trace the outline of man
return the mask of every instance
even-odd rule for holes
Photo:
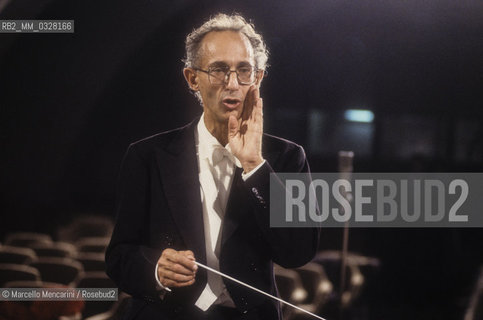
[[[277,263],[285,267],[296,267],[309,262],[317,251],[318,229],[269,228],[269,177],[271,172],[308,172],[309,168],[302,148],[296,144],[263,133],[263,104],[259,91],[267,61],[267,51],[261,36],[240,16],[219,14],[188,35],[186,43],[187,54],[183,73],[189,86],[201,101],[203,108],[202,116],[184,127],[156,135],[130,145],[123,162],[120,178],[116,225],[106,254],[107,272],[122,290],[133,296],[127,319],[281,319],[279,304],[260,294],[198,267],[195,260],[276,296],[272,263]]]

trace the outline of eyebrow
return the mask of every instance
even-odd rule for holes
[[[216,61],[212,63],[207,67],[229,67],[228,64],[225,63],[220,61]]]
[[[207,67],[227,67],[228,69],[229,65],[226,62],[220,61],[216,61],[212,63]],[[236,67],[239,68],[239,67],[252,66],[249,62],[245,61],[241,61],[243,62],[239,62]]]

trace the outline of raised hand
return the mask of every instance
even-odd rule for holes
[[[245,99],[244,106],[241,118],[239,119],[232,115],[229,117],[228,126],[228,141],[233,154],[237,157],[246,173],[257,167],[263,160],[261,149],[263,130],[263,102],[259,94],[259,89],[256,85],[252,85],[249,90]]]

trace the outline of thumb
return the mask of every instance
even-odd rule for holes
[[[238,129],[238,122],[235,116],[231,115],[230,116],[228,122],[228,139],[229,141],[236,136]]]

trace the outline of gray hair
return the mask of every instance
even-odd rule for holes
[[[227,31],[227,30],[240,32],[246,36],[250,42],[254,52],[255,63],[255,67],[260,70],[264,70],[267,68],[268,50],[261,35],[255,32],[253,24],[249,23],[241,16],[237,14],[229,15],[219,13],[201,26],[193,31],[187,36],[185,45],[186,51],[186,58],[183,60],[186,68],[192,68],[199,67],[198,63],[201,55],[200,50],[201,43],[205,35],[213,31]],[[203,104],[200,92],[193,92],[201,104]]]
[[[184,59],[185,67],[200,67],[198,66],[200,55],[200,46],[203,39],[206,34],[212,31],[224,31],[228,30],[240,32],[247,37],[251,44],[254,52],[256,68],[260,70],[265,70],[267,66],[268,54],[268,50],[261,35],[255,32],[253,25],[245,20],[241,15],[236,14],[230,15],[222,14],[220,13],[206,22],[201,26],[189,34],[186,39],[186,58]]]
[[[255,67],[260,70],[264,70],[267,68],[268,50],[262,36],[255,32],[254,25],[246,21],[242,16],[237,14],[229,15],[219,13],[215,17],[211,18],[198,28],[194,30],[187,36],[185,45],[186,51],[186,58],[183,60],[186,68],[192,68],[199,67],[198,63],[201,55],[200,50],[201,43],[205,35],[213,31],[226,31],[228,30],[240,32],[246,36],[250,42],[254,52],[255,63]],[[202,105],[203,104],[200,92],[196,91],[194,94]]]

